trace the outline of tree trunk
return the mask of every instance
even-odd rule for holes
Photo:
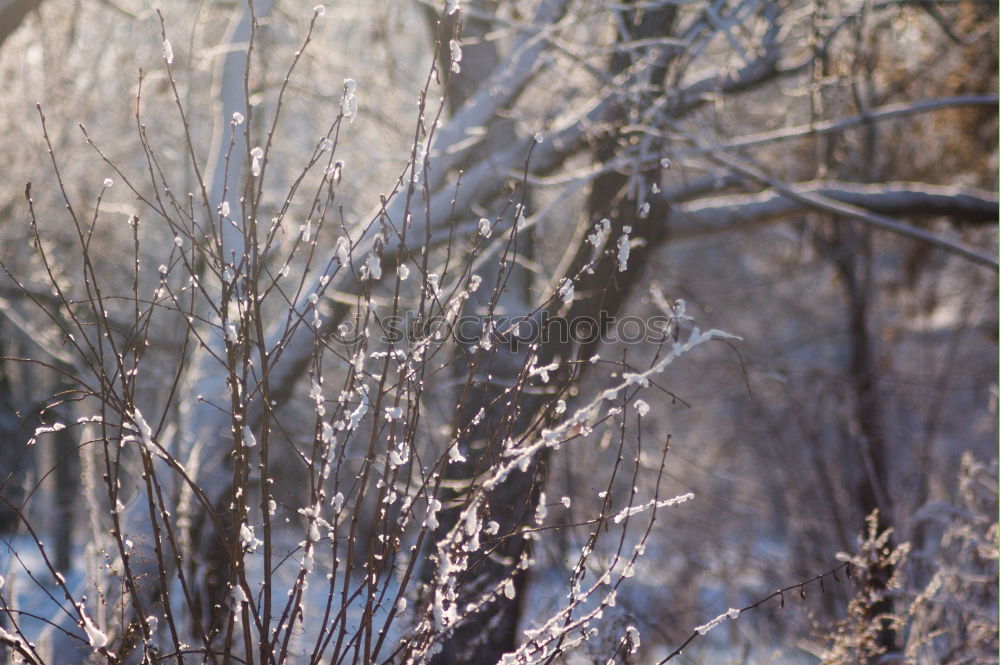
[[[18,29],[28,14],[33,10],[37,9],[41,4],[42,0],[0,0],[0,45]]]
[[[869,319],[869,285],[870,257],[867,246],[870,239],[866,232],[860,232],[848,225],[838,225],[842,238],[835,246],[835,263],[845,287],[847,304],[849,359],[848,374],[853,392],[861,472],[858,488],[858,504],[864,516],[878,510],[878,533],[891,527],[892,504],[888,494],[890,453],[883,420],[884,414],[878,382],[878,371]],[[877,617],[893,613],[893,601],[888,596],[884,596],[868,609],[869,620],[881,622],[876,644],[887,652],[897,651],[896,633],[887,622]],[[893,572],[892,567],[875,562],[868,568],[863,582],[873,594],[883,595]]]
[[[534,519],[547,470],[549,454],[545,448],[524,471],[513,473],[487,496],[488,519],[498,522],[500,539],[484,542],[482,549],[473,556],[459,592],[459,606],[495,587],[508,576],[513,574],[514,598],[502,594],[455,629],[431,662],[435,665],[497,663],[503,654],[515,650],[528,574],[516,564],[529,555],[531,541],[515,534]],[[456,431],[462,432],[458,448],[466,461],[448,465],[445,483],[470,485],[500,459],[505,441],[525,434],[556,392],[537,384],[531,392],[523,389],[530,384],[527,368],[532,340],[511,335],[506,342],[478,352],[473,362],[462,359],[457,370],[466,378],[466,388],[459,403]],[[613,317],[636,284],[651,252],[665,240],[663,224],[667,212],[657,197],[651,197],[648,209],[627,192],[631,174],[613,172],[597,177],[589,197],[590,219],[612,218],[612,240],[621,237],[626,226],[632,227],[628,235],[635,246],[623,270],[615,251],[606,251],[593,261],[593,246],[584,239],[576,250],[567,277],[575,278],[578,293],[566,316],[570,331],[578,320],[606,321],[601,312]],[[525,318],[531,310],[531,274],[511,259],[507,265],[496,266],[482,274],[484,285],[503,284],[493,313],[484,300],[467,303],[482,313]],[[623,18],[632,33],[619,35],[619,42],[671,34],[676,8],[623,12]],[[596,336],[581,345],[556,334],[537,350],[539,365],[591,356],[604,336]],[[630,119],[633,109],[620,105],[606,119],[612,128],[598,140],[594,161],[605,163],[621,153],[618,128]],[[454,506],[443,514],[436,536],[439,540],[454,527],[461,512],[463,491],[457,489],[443,497]],[[665,74],[665,61],[652,69],[648,97],[656,96]],[[612,75],[624,72],[633,60],[620,50],[612,58]],[[565,362],[558,369],[562,381],[579,381],[589,364],[584,362],[573,376],[567,375]],[[530,252],[530,239],[521,235],[512,242],[513,254]],[[646,188],[659,181],[659,165],[641,172]],[[473,425],[482,407],[482,419]]]

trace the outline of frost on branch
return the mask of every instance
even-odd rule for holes
[[[238,606],[248,602],[248,598],[245,592],[241,586],[237,584],[232,586],[231,593],[231,599],[234,605]]]
[[[419,182],[419,177],[423,171],[424,165],[427,158],[427,144],[422,142],[415,143],[413,170],[413,175],[412,179],[414,183]]]
[[[65,424],[59,423],[53,423],[52,425],[37,427],[31,439],[27,443],[28,446],[34,445],[37,441],[37,438],[43,434],[55,432],[65,429]]]
[[[240,526],[240,542],[245,551],[252,552],[263,542],[255,536],[254,526],[253,527],[245,523]]]
[[[108,638],[106,634],[99,629],[87,613],[82,602],[77,605],[82,619],[82,626],[88,637],[90,645],[95,651],[104,647],[108,644]]]
[[[343,81],[344,92],[341,104],[341,113],[348,121],[353,122],[357,114],[357,100],[356,96],[357,84],[354,79],[348,78]]]
[[[25,648],[23,641],[16,635],[8,631],[0,625],[0,642],[13,647],[16,649],[21,649]]]
[[[592,422],[603,415],[609,415],[607,410],[617,406],[607,407],[606,403],[615,401],[621,391],[631,386],[647,384],[650,378],[663,372],[678,357],[695,347],[712,339],[732,339],[733,335],[714,329],[703,332],[695,327],[687,339],[673,343],[668,353],[647,370],[628,374],[621,383],[605,390],[590,402],[551,428],[543,430],[540,437],[504,451],[505,462],[497,466],[491,477],[484,482],[483,487],[484,491],[491,491],[500,485],[515,470],[527,468],[532,458],[544,448],[557,448],[561,443],[574,437],[580,432],[589,431]]]
[[[700,635],[705,635],[722,622],[727,619],[735,620],[740,615],[740,610],[735,608],[730,608],[727,612],[721,614],[707,623],[696,627],[696,632]]]
[[[644,504],[624,509],[614,516],[613,522],[617,524],[634,515],[641,513],[653,508],[670,507],[692,500],[695,497],[693,493],[688,492],[666,500],[652,500]]]
[[[568,304],[572,302],[574,298],[574,285],[571,279],[567,278],[564,278],[561,283],[558,290],[558,295],[563,302]]]
[[[374,281],[381,279],[382,273],[381,263],[379,258],[376,253],[372,252],[367,257],[366,261],[361,270],[362,279]]]
[[[263,150],[259,147],[254,147],[250,152],[252,159],[251,171],[254,177],[259,177],[261,172],[261,160],[263,156]]]
[[[451,71],[454,73],[459,73],[461,69],[460,63],[462,59],[462,52],[461,45],[458,40],[453,39],[449,41],[449,45],[451,61]]]
[[[629,625],[626,630],[626,641],[630,653],[634,654],[638,652],[641,644],[640,635],[638,630],[635,626]]]
[[[603,246],[610,232],[610,220],[605,218],[601,220],[596,224],[592,233],[587,236],[587,241],[597,249]]]
[[[151,428],[138,408],[135,408],[130,415],[131,419],[135,426],[133,431],[139,435],[139,440],[150,454],[158,455],[160,454],[153,440],[153,433]]]
[[[630,247],[629,232],[631,231],[631,227],[626,226],[622,235],[618,240],[618,253],[617,257],[618,263],[618,271],[623,272],[627,270],[630,251]]]

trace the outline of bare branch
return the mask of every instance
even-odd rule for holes
[[[831,181],[814,181],[788,185],[776,185],[760,194],[714,197],[674,208],[668,219],[671,238],[683,239],[759,226],[771,223],[811,208],[816,208],[857,218],[879,228],[920,240],[996,269],[997,261],[977,250],[918,228],[881,216],[887,214],[921,217],[947,216],[977,224],[994,223],[998,214],[998,202],[996,197],[980,190],[935,186],[922,183],[891,183],[868,185]]]
[[[548,0],[539,7],[535,17],[536,30],[531,34],[520,37],[509,55],[480,87],[478,93],[471,97],[455,115],[436,134],[431,154],[435,159],[435,170],[430,182],[432,191],[444,184],[444,178],[465,153],[465,149],[449,152],[457,146],[472,147],[468,140],[470,131],[484,126],[497,117],[499,112],[515,100],[531,80],[544,66],[544,54],[548,46],[546,36],[568,5],[568,0]]]
[[[832,134],[869,123],[949,108],[965,106],[982,106],[997,107],[998,97],[991,95],[965,95],[917,102],[887,105],[855,116],[780,129],[734,139],[710,146],[702,146],[678,152],[677,157],[707,153],[719,150],[729,150],[767,145],[786,140]]]

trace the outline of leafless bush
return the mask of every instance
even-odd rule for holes
[[[861,662],[944,663],[992,663],[998,647],[997,634],[997,486],[996,461],[984,465],[968,455],[964,456],[959,482],[961,503],[955,506],[936,504],[926,506],[919,518],[935,525],[933,541],[922,552],[934,569],[928,581],[922,585],[916,583],[920,566],[908,565],[912,547],[909,542],[892,545],[892,531],[878,531],[878,517],[870,516],[866,533],[859,540],[857,553],[847,558],[857,574],[858,589],[847,610],[847,615],[828,634],[829,643],[820,660],[825,665],[836,665]],[[888,653],[879,635],[888,629],[900,634],[902,650]],[[889,612],[879,612],[887,596],[897,600]]]
[[[342,130],[356,112],[356,83],[346,80],[339,113],[286,188],[268,177],[284,91],[258,145],[251,118],[234,112],[222,170],[241,171],[243,153],[249,163],[234,192],[227,173],[217,204],[206,184],[185,195],[174,184],[144,126],[142,85],[135,101],[137,138],[148,168],[130,174],[86,138],[112,172],[87,206],[69,196],[41,108],[38,113],[52,158],[53,178],[41,187],[58,189],[76,240],[75,261],[49,245],[37,219],[32,184],[25,191],[41,276],[7,275],[48,320],[60,340],[39,340],[60,363],[31,360],[62,375],[72,385],[57,400],[76,404],[77,417],[36,428],[35,439],[69,428],[79,435],[89,524],[85,581],[71,586],[48,555],[43,537],[20,507],[13,505],[57,586],[58,617],[27,615],[8,592],[0,591],[6,627],[0,635],[11,660],[31,663],[199,661],[324,662],[428,662],[442,648],[459,651],[452,634],[466,626],[488,627],[497,604],[515,602],[534,563],[530,542],[560,523],[551,517],[570,504],[546,500],[540,484],[541,458],[561,446],[585,446],[606,423],[622,430],[638,425],[649,408],[634,395],[682,353],[721,334],[690,329],[663,343],[663,354],[645,370],[620,363],[621,375],[591,399],[570,396],[587,357],[562,367],[544,342],[496,322],[497,306],[520,256],[518,239],[527,225],[523,188],[516,188],[497,218],[437,231],[416,196],[435,166],[422,147],[436,131],[424,88],[410,160],[368,224],[346,226],[337,200],[344,165],[336,158]],[[577,517],[576,527],[588,533],[565,582],[568,595],[502,662],[543,662],[574,650],[596,634],[601,616],[634,569],[657,511],[690,498],[629,490],[625,504],[615,505],[610,492],[620,477],[638,473],[623,453],[624,435],[596,512]],[[126,187],[138,203],[130,222],[131,250],[108,270],[96,241],[108,223],[101,204],[112,186]],[[454,327],[461,314],[478,317],[480,332],[470,341],[438,326],[387,338],[379,319],[406,314]],[[578,275],[610,262],[626,270],[628,234],[611,238],[607,228],[596,231],[593,259],[577,268]],[[183,102],[175,93],[179,125],[196,182],[203,182]],[[640,643],[634,626],[618,626],[612,650],[635,651]],[[149,225],[169,228],[172,242],[149,249]],[[278,504],[275,468],[285,464],[288,503]],[[173,49],[164,30],[162,55],[174,91]],[[617,540],[608,558],[592,559],[601,538]],[[565,281],[548,303],[573,300],[571,282]],[[325,233],[338,236],[332,251],[317,242]],[[450,434],[436,414],[453,409]],[[498,640],[488,628],[469,642]],[[477,272],[485,261],[495,262],[485,281]],[[305,395],[293,386],[300,374],[309,388]],[[653,443],[661,464],[667,447]],[[39,642],[37,621],[48,624]],[[499,634],[509,645],[511,625]]]

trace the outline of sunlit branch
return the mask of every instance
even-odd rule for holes
[[[995,269],[997,262],[979,250],[884,216],[891,215],[921,218],[936,217],[950,217],[964,223],[983,224],[995,222],[998,212],[997,198],[979,190],[937,186],[920,183],[888,183],[876,185],[861,185],[843,182],[819,181],[775,186],[759,194],[720,196],[703,199],[674,208],[667,221],[672,239],[685,239],[764,225],[810,210],[817,209],[858,219],[879,228],[922,241]]]

